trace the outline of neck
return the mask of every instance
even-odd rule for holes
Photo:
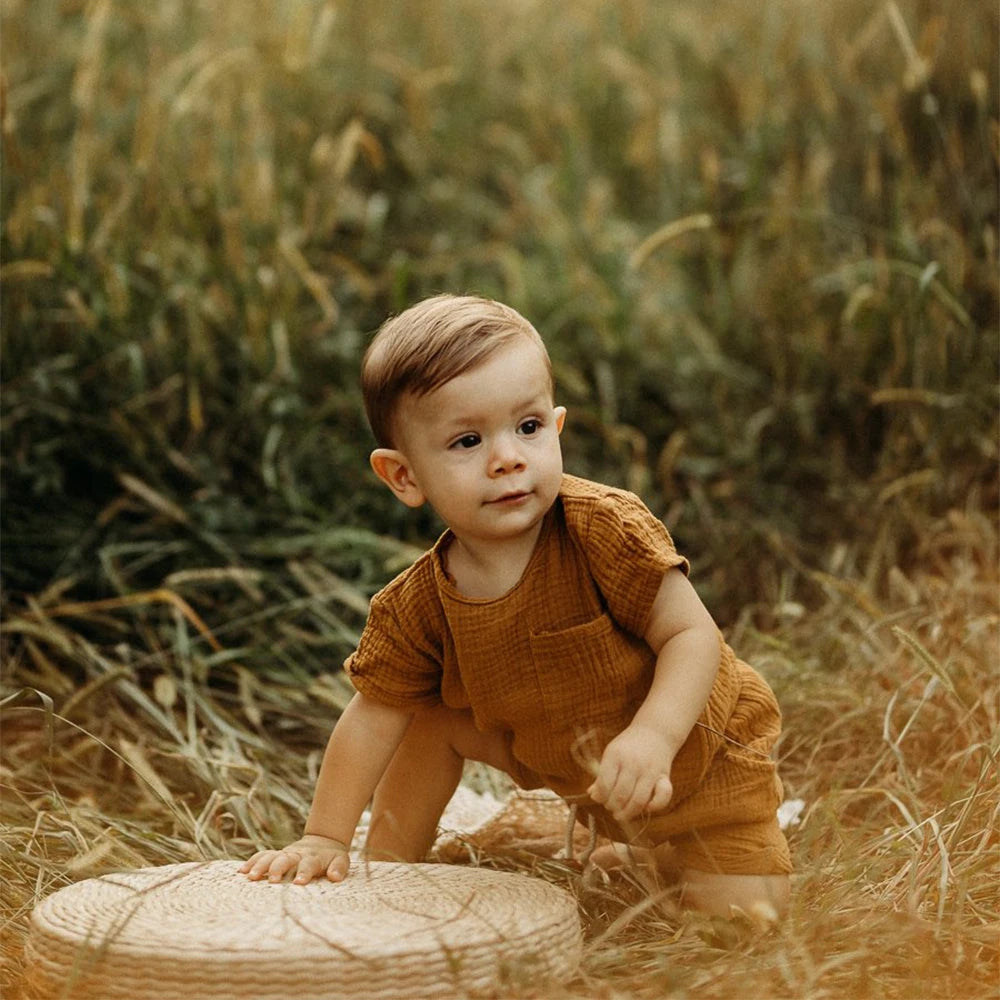
[[[491,599],[503,596],[519,582],[533,554],[542,526],[540,521],[528,531],[514,539],[492,542],[475,539],[469,540],[457,535],[445,554],[446,566],[458,590],[468,598]]]

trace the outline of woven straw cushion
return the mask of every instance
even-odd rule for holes
[[[244,1000],[452,997],[487,991],[510,978],[571,977],[581,956],[581,933],[575,902],[569,894],[538,879],[484,870],[432,864],[356,863],[344,883],[316,880],[306,887],[250,881],[237,874],[238,862],[221,861],[170,865],[89,879],[59,890],[40,903],[33,912],[28,943],[29,983],[35,995],[137,1000],[240,998]]]

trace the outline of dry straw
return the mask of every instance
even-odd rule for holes
[[[89,996],[110,1000],[215,1000],[219,998],[250,998],[254,1000],[451,997],[493,990],[515,977],[571,977],[578,965],[583,944],[575,900],[561,889],[527,876],[441,865],[358,864],[341,885],[318,879],[306,887],[251,881],[237,874],[238,862],[180,863],[89,879],[55,892],[34,909],[28,943],[29,979],[36,997]]]

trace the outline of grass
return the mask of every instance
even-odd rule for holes
[[[498,295],[526,313],[549,342],[567,422],[567,468],[640,491],[694,561],[694,582],[738,650],[773,682],[786,713],[781,766],[789,795],[807,804],[792,837],[797,866],[794,912],[780,932],[757,939],[740,928],[647,906],[629,877],[600,888],[539,866],[579,895],[588,940],[579,979],[551,986],[553,997],[996,997],[998,976],[997,714],[997,12],[990,5],[783,1],[750,11],[744,4],[426,0],[260,3],[253,19],[235,2],[133,5],[107,0],[4,0],[0,284],[3,583],[2,759],[3,995],[18,996],[26,920],[34,901],[63,884],[115,868],[237,855],[298,833],[327,731],[351,692],[335,669],[358,638],[369,597],[435,536],[434,519],[402,510],[366,470],[367,438],[356,385],[361,348],[384,315],[438,289]]]
[[[895,593],[886,597],[830,577],[828,603],[811,614],[789,605],[772,609],[779,623],[762,633],[746,622],[731,637],[776,685],[787,723],[780,753],[787,794],[807,804],[800,824],[790,831],[797,870],[792,912],[783,927],[760,939],[741,927],[646,905],[640,883],[628,876],[597,886],[531,859],[486,855],[479,862],[549,878],[578,894],[587,937],[584,964],[576,981],[547,985],[546,996],[561,997],[995,997],[998,967],[997,741],[1000,682],[986,666],[995,654],[997,537],[991,520],[972,512],[935,526],[930,570],[910,578],[896,572]],[[309,801],[318,757],[332,716],[348,694],[337,678],[322,676],[296,685],[257,678],[238,664],[238,649],[217,650],[175,603],[159,614],[158,645],[141,657],[132,642],[156,604],[73,609],[76,621],[38,609],[8,620],[9,675],[25,686],[4,702],[3,878],[5,887],[5,995],[17,996],[20,948],[34,900],[70,882],[124,867],[246,855],[257,844],[279,841],[297,832]],[[297,601],[291,601],[255,627],[277,636],[294,627]],[[69,684],[61,661],[87,665],[82,683]],[[531,986],[509,995],[538,996]],[[321,603],[337,605],[327,590]],[[83,639],[83,621],[95,634]]]

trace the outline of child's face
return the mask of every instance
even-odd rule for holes
[[[548,370],[537,345],[526,337],[513,340],[480,365],[421,397],[404,396],[396,413],[398,450],[380,449],[373,454],[372,465],[402,501],[413,507],[428,501],[461,541],[511,541],[536,527],[557,496],[563,469],[559,438],[566,409],[553,406]]]

